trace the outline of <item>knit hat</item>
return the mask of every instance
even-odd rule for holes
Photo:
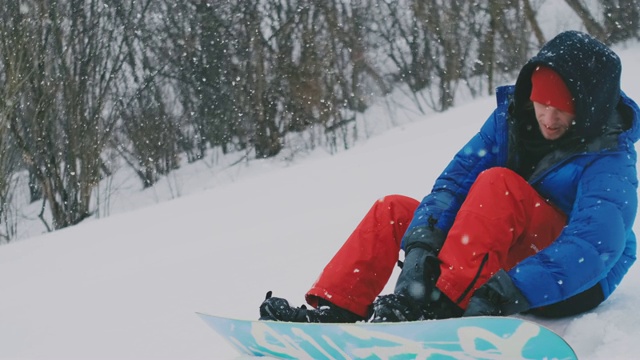
[[[531,76],[532,87],[531,91],[530,100],[545,105],[551,106],[562,111],[575,115],[573,96],[562,79],[559,74],[552,69],[541,65],[536,67]]]

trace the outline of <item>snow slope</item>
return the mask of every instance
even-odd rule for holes
[[[249,319],[257,318],[259,305],[268,289],[298,305],[302,303],[304,293],[376,198],[396,192],[422,199],[452,155],[478,130],[495,105],[491,97],[461,105],[443,114],[426,116],[376,136],[350,150],[330,157],[320,149],[303,160],[285,164],[273,160],[259,161],[225,172],[230,181],[214,180],[208,171],[194,171],[199,165],[186,166],[177,173],[183,197],[127,212],[120,211],[109,217],[0,247],[0,359],[235,359],[239,355],[196,316],[195,311]],[[566,337],[582,359],[629,358],[640,354],[640,310],[640,272],[635,265],[616,293],[595,311],[570,319],[543,322]],[[153,199],[176,197],[176,187],[160,187],[142,192],[133,187],[122,186],[112,200],[117,204],[154,203]],[[640,100],[640,45],[623,51],[624,90],[630,95]],[[371,110],[366,116],[384,118],[388,114],[380,108]],[[399,124],[414,115],[399,111]],[[386,291],[392,291],[393,277]]]

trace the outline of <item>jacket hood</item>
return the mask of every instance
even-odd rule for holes
[[[586,140],[591,140],[606,131],[606,126],[620,99],[621,94],[620,89],[621,63],[619,57],[605,45],[590,35],[576,31],[567,31],[561,33],[545,44],[538,53],[525,64],[519,74],[515,85],[514,108],[515,113],[522,113],[530,102],[529,98],[532,86],[531,76],[535,68],[540,65],[544,65],[553,69],[560,75],[567,86],[573,97],[575,109],[575,123],[572,128],[574,134]]]

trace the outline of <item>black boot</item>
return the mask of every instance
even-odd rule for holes
[[[380,296],[373,302],[373,315],[369,321],[374,323],[381,322],[399,322],[425,320],[422,307],[410,297],[399,294],[389,294],[387,295]]]
[[[398,322],[443,319],[461,317],[464,311],[436,288],[433,297],[434,299],[424,304],[418,304],[412,298],[399,294],[392,294],[380,296],[373,304],[373,314],[369,322]]]
[[[432,301],[426,304],[423,308],[423,315],[425,319],[431,320],[453,318],[461,317],[465,312],[437,288],[432,294]]]
[[[366,320],[366,318],[358,315],[331,303],[323,299],[318,299],[318,309],[308,309],[304,304],[300,307],[291,307],[286,299],[271,297],[271,291],[269,291],[264,301],[260,307],[260,320],[266,320],[292,322],[325,323],[353,323]]]
[[[440,274],[439,260],[433,253],[423,248],[418,247],[411,250],[407,255],[393,294],[381,296],[374,302],[371,322],[395,322],[442,319],[462,316],[463,310],[452,301],[435,286]]]

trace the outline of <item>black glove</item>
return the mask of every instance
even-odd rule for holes
[[[429,250],[435,255],[437,255],[441,249],[446,239],[446,234],[436,227],[437,220],[430,215],[428,222],[428,225],[420,226],[415,227],[405,234],[402,241],[404,245],[405,252],[409,253],[411,249],[419,247]]]
[[[373,304],[373,315],[370,322],[387,322],[414,321],[424,319],[424,310],[430,302],[442,294],[435,288],[435,284],[440,274],[439,260],[437,258],[437,253],[441,247],[445,237],[443,233],[432,228],[425,226],[415,228],[409,233],[405,234],[403,241],[405,245],[405,257],[401,272],[396,284],[393,294],[379,297]]]
[[[433,226],[436,221],[431,219],[428,226],[421,226],[414,228],[409,232],[405,234],[403,241],[405,246],[405,257],[403,266],[393,293],[410,298],[414,302],[423,307],[440,296],[440,292],[436,289],[435,285],[440,273],[440,263],[437,256],[445,240],[445,234]]]
[[[439,259],[430,251],[421,247],[414,247],[406,254],[404,264],[396,284],[394,291],[395,294],[406,296],[419,305],[425,305],[440,296],[440,292],[434,293],[436,282],[440,274]]]
[[[529,302],[515,285],[507,273],[501,269],[494,275],[483,285],[475,291],[471,299],[463,316],[506,316],[522,312],[528,310],[530,306]]]

